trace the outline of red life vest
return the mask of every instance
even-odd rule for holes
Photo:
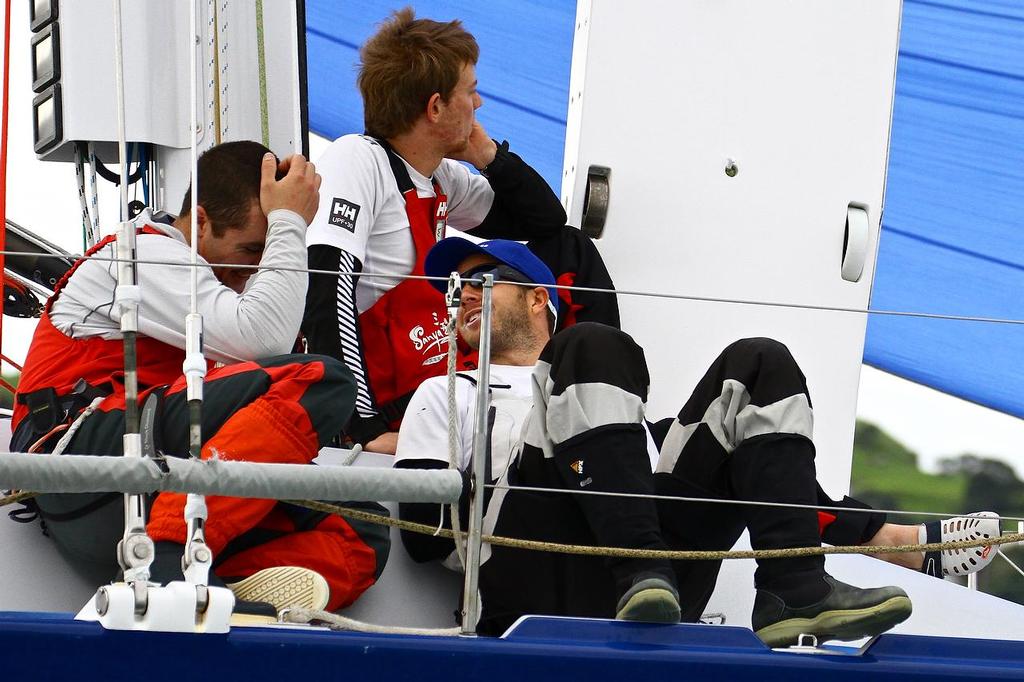
[[[448,315],[444,296],[427,281],[406,279],[384,294],[374,305],[359,316],[359,321],[370,385],[377,403],[393,428],[397,428],[409,396],[425,379],[445,373],[447,364],[448,337],[445,328]],[[424,276],[424,263],[427,252],[444,235],[447,217],[447,198],[437,181],[433,180],[434,198],[420,198],[403,162],[385,141],[377,140],[387,152],[393,174],[404,199],[415,251],[415,262],[411,274]],[[477,354],[461,352],[459,358],[457,370],[475,369]]]
[[[51,322],[50,314],[53,304],[72,275],[86,259],[117,239],[111,234],[86,251],[85,256],[74,264],[55,286],[53,294],[47,302],[37,327],[25,361],[18,385],[11,426],[13,432],[27,414],[28,408],[20,398],[36,391],[52,387],[58,396],[67,396],[80,379],[93,387],[110,389],[115,395],[123,395],[123,376],[124,356],[122,339],[108,340],[97,337],[74,339],[57,329]],[[138,368],[138,381],[140,391],[173,382],[183,372],[184,350],[139,334],[137,338]],[[160,231],[145,225],[137,233],[163,235]]]

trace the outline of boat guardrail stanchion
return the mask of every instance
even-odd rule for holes
[[[137,350],[138,310],[140,295],[136,265],[136,238],[135,229],[128,215],[128,168],[125,113],[123,32],[121,0],[114,0],[114,32],[116,101],[120,179],[120,218],[116,238],[116,251],[118,256],[117,279],[114,301],[118,308],[124,349],[125,431],[123,438],[123,456],[137,458],[142,456],[138,394]],[[154,544],[145,531],[146,516],[143,496],[139,494],[125,494],[125,533],[118,545],[118,561],[124,572],[124,579],[134,590],[136,616],[145,613],[147,606],[147,585],[154,553]]]
[[[185,581],[172,581],[165,585],[150,585],[150,569],[155,553],[154,543],[146,531],[146,512],[143,494],[125,494],[125,532],[118,546],[118,561],[124,572],[125,583],[101,587],[92,601],[83,608],[78,617],[87,620],[97,620],[108,629],[177,632],[227,632],[235,598],[227,588],[209,588],[207,582],[212,555],[204,541],[203,526],[207,513],[204,496],[188,494],[184,512],[188,537],[182,564]],[[123,43],[121,0],[114,0],[115,50],[121,202],[121,218],[117,232],[118,282],[115,294],[115,304],[119,310],[124,347],[126,409],[125,414],[124,457],[140,459],[147,456],[141,434],[142,411],[139,404],[137,342],[140,295],[138,279],[135,224],[129,219],[126,141]],[[192,274],[191,311],[186,320],[186,356],[182,371],[186,374],[190,417],[190,450],[197,458],[201,447],[201,432],[198,428],[202,395],[202,381],[206,369],[202,354],[202,319],[197,312],[197,249],[198,235],[196,227],[197,180],[195,50],[197,35],[196,0],[191,0],[190,36],[192,96],[192,197],[191,220]]]
[[[185,320],[186,352],[183,364],[183,373],[186,379],[186,394],[189,416],[189,457],[201,460],[203,387],[206,371],[203,343],[203,318],[198,309],[198,148],[199,128],[197,116],[198,94],[196,73],[199,38],[197,19],[197,0],[190,0],[190,136],[191,140],[190,173],[191,177],[190,208],[190,311]],[[184,511],[186,526],[186,544],[182,562],[182,571],[187,582],[196,586],[200,609],[205,608],[209,573],[212,562],[212,554],[205,540],[205,524],[208,514],[204,495],[188,494]]]
[[[487,420],[489,408],[489,388],[490,354],[492,323],[492,299],[494,279],[493,274],[484,274],[483,278],[479,349],[479,363],[476,390],[476,405],[472,460],[470,472],[470,495],[461,635],[475,635],[479,614],[479,600],[478,589],[481,554],[481,541],[483,513],[484,487],[489,481],[485,480],[485,466],[488,438]]]

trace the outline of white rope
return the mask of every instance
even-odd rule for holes
[[[86,190],[86,185],[84,165],[85,159],[85,152],[80,144],[75,144],[75,170],[80,208],[82,215],[83,249],[87,250],[95,244],[97,239],[93,232],[93,221],[90,213]]]
[[[456,319],[461,296],[461,281],[457,273],[453,273],[449,280],[448,292],[446,298],[448,313],[447,331],[448,335],[447,364],[447,402],[448,418],[447,422],[448,440],[449,469],[461,471],[461,463],[459,459],[460,441],[456,395],[456,372],[457,340]],[[454,536],[453,540],[457,556],[462,567],[466,567],[466,540],[461,533],[460,503],[457,501],[449,506],[449,513]],[[442,514],[435,536],[443,526],[443,506]]]
[[[61,455],[86,419],[93,414],[100,403],[104,400],[105,396],[97,396],[76,418],[58,441],[50,454],[55,455]]]
[[[988,317],[879,309],[873,309],[738,299],[640,291],[636,290],[612,289],[532,283],[502,282],[525,287],[544,287],[553,289],[583,292],[601,293],[700,302],[785,308],[815,311],[902,317],[995,324],[1024,325],[1024,319]],[[349,276],[370,279],[388,279],[438,281],[447,281],[446,277],[434,277],[418,275],[400,275],[393,273],[360,272],[280,266],[246,265],[223,263],[202,263],[194,266],[166,260],[132,259],[134,263],[140,264],[229,269],[266,270],[312,274]],[[85,257],[78,254],[57,255],[34,252],[0,251],[5,256],[31,256],[41,258],[54,258],[91,259],[106,262],[119,262],[126,259],[96,255]],[[479,280],[468,280],[480,284]]]
[[[340,630],[379,634],[397,634],[427,636],[458,636],[461,632],[460,628],[422,628],[399,626],[392,626],[369,624],[325,611],[293,607],[283,609],[279,617],[282,622],[298,624],[325,624],[332,630]]]
[[[340,466],[351,466],[363,451],[363,445],[356,443],[342,461]]]
[[[96,169],[97,161],[93,142],[87,143],[87,152],[89,169],[88,178],[88,199],[90,207],[91,217],[91,225],[90,232],[93,243],[98,242],[101,238],[100,222],[100,217],[98,205],[98,186]]]

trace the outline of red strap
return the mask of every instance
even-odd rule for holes
[[[70,269],[68,269],[54,287],[53,293],[44,306],[44,312],[48,314],[53,304],[70,278],[78,268],[86,260],[111,243],[116,241],[116,233],[105,237],[84,252],[82,257],[75,261]],[[145,224],[143,227],[137,230],[136,234],[162,234],[161,232]]]
[[[825,531],[830,525],[836,521],[837,517],[836,515],[822,511],[818,511],[817,514],[818,518],[819,534],[823,535]]]

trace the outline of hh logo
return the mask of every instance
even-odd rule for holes
[[[346,200],[338,198],[334,198],[332,204],[331,211],[329,217],[329,224],[340,227],[354,233],[356,229],[356,222],[360,208],[360,206]]]

